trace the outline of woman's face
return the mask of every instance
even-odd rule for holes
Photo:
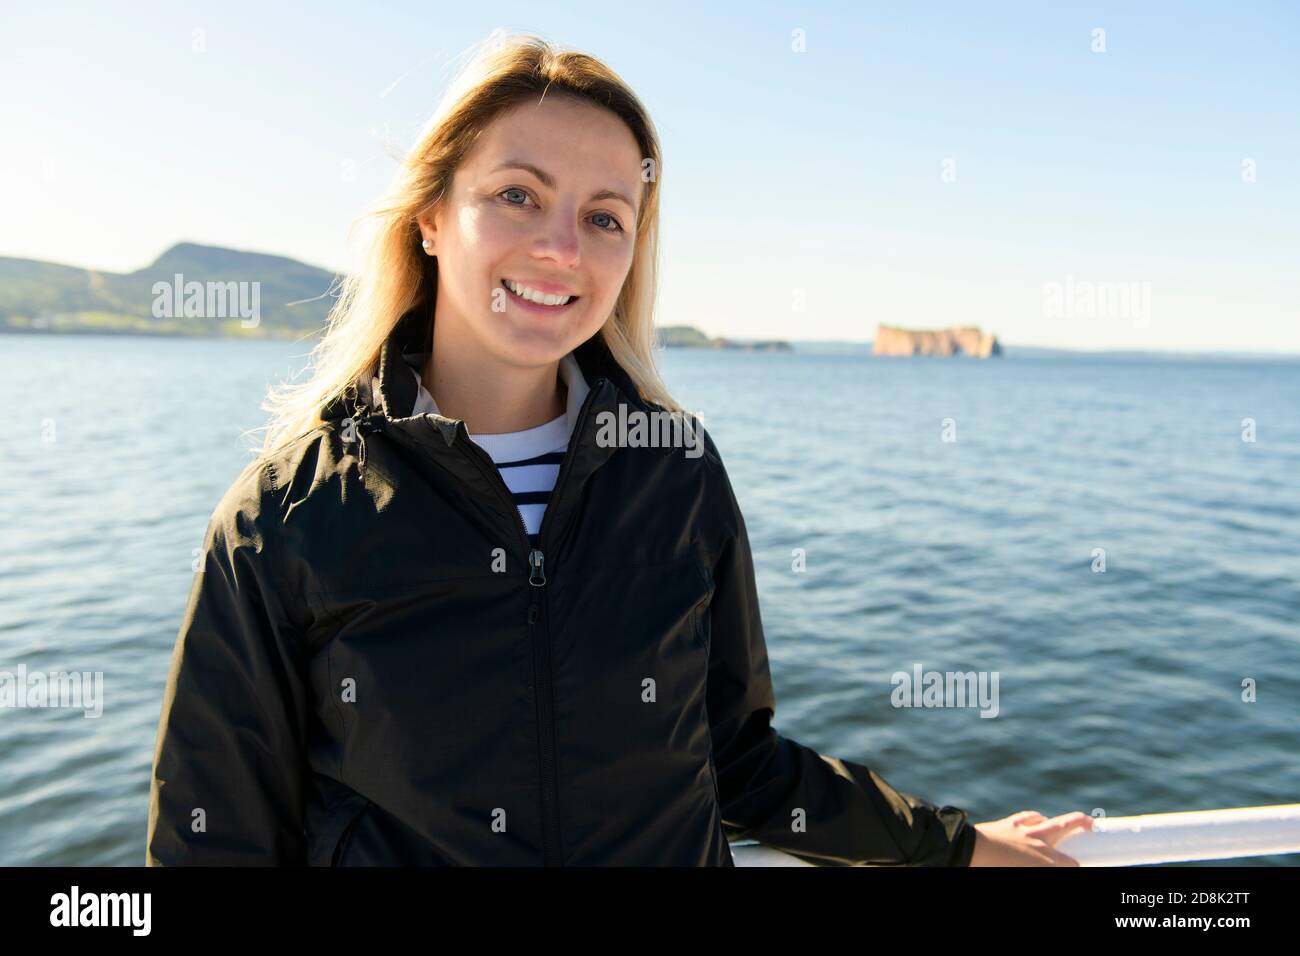
[[[612,313],[633,259],[636,221],[642,190],[640,149],[629,128],[611,111],[563,97],[543,97],[540,103],[527,102],[499,116],[480,136],[456,171],[444,202],[428,217],[419,220],[424,239],[432,240],[439,266],[434,333],[443,341],[471,342],[505,365],[528,368],[554,362],[594,335]],[[526,286],[540,293],[576,296],[563,306],[532,305],[510,288]]]

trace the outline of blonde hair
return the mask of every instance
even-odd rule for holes
[[[437,263],[423,252],[416,216],[438,203],[449,188],[455,170],[478,136],[498,115],[524,101],[557,95],[574,97],[612,111],[626,123],[641,148],[644,190],[637,218],[633,260],[614,309],[597,334],[644,399],[680,413],[685,411],[669,394],[655,367],[654,311],[658,266],[659,175],[661,167],[659,140],[649,115],[632,90],[600,60],[586,54],[557,49],[535,34],[504,36],[497,31],[462,55],[468,59],[413,146],[402,160],[387,198],[363,217],[377,221],[361,270],[343,279],[337,302],[330,310],[324,335],[311,352],[312,378],[300,384],[271,387],[261,407],[272,414],[261,448],[262,458],[323,424],[321,408],[342,396],[353,396],[355,379],[376,367],[384,343],[406,312],[436,300]]]

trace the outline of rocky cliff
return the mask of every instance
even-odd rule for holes
[[[873,354],[893,356],[931,355],[940,356],[967,355],[980,358],[1001,355],[1001,347],[992,333],[983,334],[978,326],[964,326],[933,330],[911,330],[880,324],[873,345]]]

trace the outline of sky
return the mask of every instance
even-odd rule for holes
[[[285,255],[340,272],[360,261],[354,221],[387,189],[399,155],[435,108],[462,51],[497,30],[532,33],[601,58],[634,89],[652,114],[663,146],[659,325],[695,324],[713,336],[870,341],[878,323],[925,328],[976,324],[1006,343],[1065,348],[1300,353],[1300,4],[1283,2],[1001,3],[537,3],[7,3],[0,45],[0,254],[119,272],[142,268],[179,240]]]

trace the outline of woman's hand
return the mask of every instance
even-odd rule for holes
[[[1079,829],[1092,831],[1094,818],[1084,812],[1073,812],[1049,819],[1036,811],[1022,811],[999,820],[975,824],[978,838],[969,866],[1079,866],[1077,860],[1055,849],[1056,844],[1068,834]]]

